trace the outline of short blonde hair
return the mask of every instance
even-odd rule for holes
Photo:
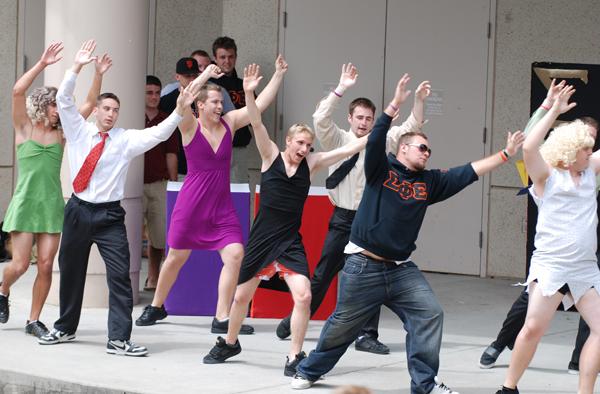
[[[288,130],[286,134],[286,137],[290,137],[291,138],[300,133],[306,133],[310,135],[313,140],[315,139],[315,132],[307,125],[303,123],[296,123],[291,126]]]
[[[562,168],[568,167],[575,162],[577,153],[580,149],[587,148],[592,148],[594,145],[594,140],[590,134],[589,129],[591,127],[580,120],[575,121],[558,126],[552,131],[547,139],[540,148],[540,152],[544,160],[553,167]]]
[[[208,97],[208,92],[211,91],[217,91],[222,94],[221,88],[220,86],[213,83],[207,83],[201,87],[195,102],[205,102]]]
[[[26,110],[28,116],[34,124],[41,123],[45,126],[50,126],[48,117],[47,116],[47,109],[49,105],[56,104],[56,98],[57,88],[53,87],[39,87],[34,89],[26,99]]]

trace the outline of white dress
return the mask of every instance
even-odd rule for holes
[[[597,223],[596,178],[592,168],[587,168],[582,175],[578,186],[575,185],[568,170],[553,169],[546,182],[543,197],[536,196],[533,185],[530,192],[539,209],[535,240],[535,249],[533,253],[527,285],[536,280],[544,296],[552,296],[566,283],[571,291],[563,299],[563,306],[567,309],[577,302],[582,295],[593,286],[600,293],[600,270],[597,264],[596,252],[597,244]]]

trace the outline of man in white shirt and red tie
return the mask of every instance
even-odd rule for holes
[[[74,192],[65,208],[65,218],[59,256],[60,280],[60,316],[51,332],[39,339],[39,344],[48,345],[74,340],[80,317],[90,248],[95,242],[106,265],[106,272],[109,291],[109,304],[107,353],[131,356],[143,356],[147,354],[147,349],[131,342],[133,298],[129,274],[130,264],[129,249],[124,221],[125,213],[119,202],[123,197],[127,170],[131,160],[167,139],[173,132],[182,118],[184,110],[188,110],[196,94],[194,86],[184,90],[178,100],[176,110],[166,119],[156,126],[142,130],[123,129],[114,127],[119,115],[120,103],[118,97],[110,92],[99,95],[94,111],[96,123],[87,123],[77,110],[73,97],[76,78],[82,67],[96,59],[93,54],[96,44],[93,40],[88,40],[77,53],[73,66],[67,71],[58,91],[56,100],[69,152],[68,156]]]

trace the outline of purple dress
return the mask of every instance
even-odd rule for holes
[[[226,131],[219,146],[215,153],[203,134],[199,122],[194,136],[189,144],[184,148],[188,169],[183,185],[178,195],[172,214],[168,237],[168,246],[177,249],[195,249],[214,250],[221,249],[230,243],[243,243],[241,227],[232,200],[230,190],[230,166],[232,150],[232,136],[230,128],[225,121],[220,119]]]

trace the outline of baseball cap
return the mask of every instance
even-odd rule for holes
[[[183,75],[195,74],[199,74],[199,69],[197,61],[193,58],[189,57],[185,57],[180,59],[179,59],[176,65],[176,73]]]

